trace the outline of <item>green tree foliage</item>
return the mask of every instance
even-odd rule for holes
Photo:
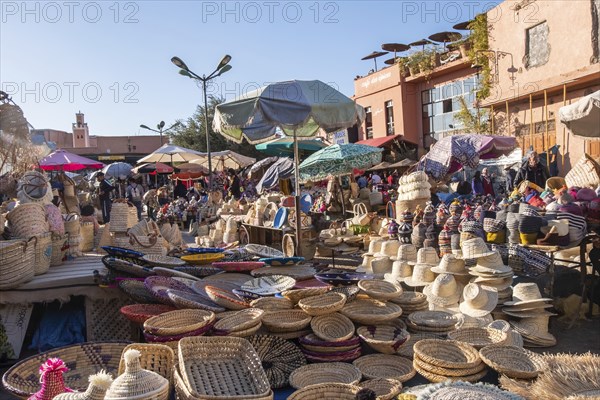
[[[491,133],[491,127],[489,121],[489,109],[482,109],[478,107],[474,110],[470,110],[464,97],[459,97],[459,101],[461,107],[460,111],[455,114],[454,118],[461,122],[463,126],[463,131],[466,133],[474,133],[487,135]]]
[[[173,129],[170,134],[172,142],[176,145],[196,150],[202,152],[206,152],[206,144],[204,107],[199,105],[193,115],[185,120],[180,120],[180,125]],[[212,129],[212,124],[215,107],[226,100],[221,97],[209,96],[208,101],[208,123],[211,152],[230,150],[243,155],[259,159],[265,158],[265,154],[258,151],[251,145],[245,141],[240,144],[227,140],[224,136]]]

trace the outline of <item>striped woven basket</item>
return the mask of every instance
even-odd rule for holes
[[[52,234],[48,232],[41,235],[36,236],[35,245],[35,254],[34,271],[35,275],[41,275],[48,272],[50,266],[52,253]]]
[[[34,278],[35,244],[35,239],[29,240],[20,240],[0,241],[0,290],[12,289]]]
[[[92,250],[94,246],[94,222],[85,222],[81,224],[81,234],[82,240],[80,246],[80,250],[83,252],[88,252]]]
[[[396,216],[401,215],[404,211],[408,210],[412,212],[419,206],[423,209],[425,207],[427,202],[430,201],[430,198],[419,198],[421,199],[409,200],[396,200]]]
[[[67,240],[68,242],[68,234],[61,235],[53,234],[52,237],[52,251],[50,263],[50,267],[62,265],[64,259],[68,248]]]
[[[65,229],[65,233],[67,233],[73,235],[77,235],[79,234],[81,229],[80,224],[80,220],[78,215],[74,213],[72,213],[65,216],[65,223],[64,221]]]
[[[8,220],[12,236],[16,238],[24,238],[28,239],[35,236],[45,233],[49,231],[49,225],[47,221],[44,206],[38,203],[29,203],[25,204],[20,204],[7,214],[7,220]]]
[[[80,247],[81,243],[81,235],[79,234],[68,234],[68,244],[69,246],[67,250],[67,254],[68,256],[77,257],[82,255]]]
[[[120,201],[115,201],[112,205],[110,219],[110,227],[109,225],[110,232],[126,232],[128,228],[128,221],[129,207],[128,203]]]

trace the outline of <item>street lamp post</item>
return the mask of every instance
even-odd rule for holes
[[[180,125],[180,122],[177,122],[168,128],[167,129],[163,129],[165,125],[165,121],[160,121],[160,122],[157,126],[157,130],[151,128],[144,124],[140,125],[140,128],[146,129],[160,134],[161,146],[163,145],[163,134]]]
[[[232,67],[228,64],[231,59],[231,55],[225,55],[216,68],[209,76],[203,75],[201,76],[191,71],[185,63],[178,57],[172,57],[171,62],[175,65],[180,68],[179,74],[196,80],[202,82],[204,98],[204,108],[205,126],[206,144],[208,161],[209,179],[209,189],[213,189],[212,170],[212,166],[210,144],[208,122],[208,111],[207,92],[206,88],[207,82],[230,70]]]

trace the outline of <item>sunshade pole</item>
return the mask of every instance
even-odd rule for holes
[[[300,198],[300,193],[299,170],[299,159],[298,144],[296,132],[295,128],[293,132],[294,143],[295,177],[295,201],[296,223],[295,229],[296,231],[296,255],[301,257],[301,221]]]
[[[345,201],[342,184],[342,176],[338,176],[339,190],[341,194],[342,211],[344,220],[346,217],[346,212]]]

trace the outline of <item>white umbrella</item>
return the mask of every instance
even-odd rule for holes
[[[574,135],[583,137],[587,139],[600,139],[600,90],[588,95],[569,105],[559,108],[559,117],[562,122],[567,125]]]
[[[164,145],[147,156],[144,157],[138,161],[138,164],[160,162],[165,163],[184,162],[188,162],[205,154],[191,149],[190,149],[170,144],[164,144]]]
[[[106,177],[116,177],[123,176],[127,177],[131,173],[132,165],[122,162],[115,162],[105,166],[102,170]]]
[[[239,154],[230,150],[215,152],[211,152],[211,158],[212,162],[215,166],[215,170],[220,168],[222,170],[230,168],[237,169],[245,167],[256,163],[256,159]],[[203,156],[190,161],[190,163],[208,166],[208,158],[207,154],[203,154]]]

